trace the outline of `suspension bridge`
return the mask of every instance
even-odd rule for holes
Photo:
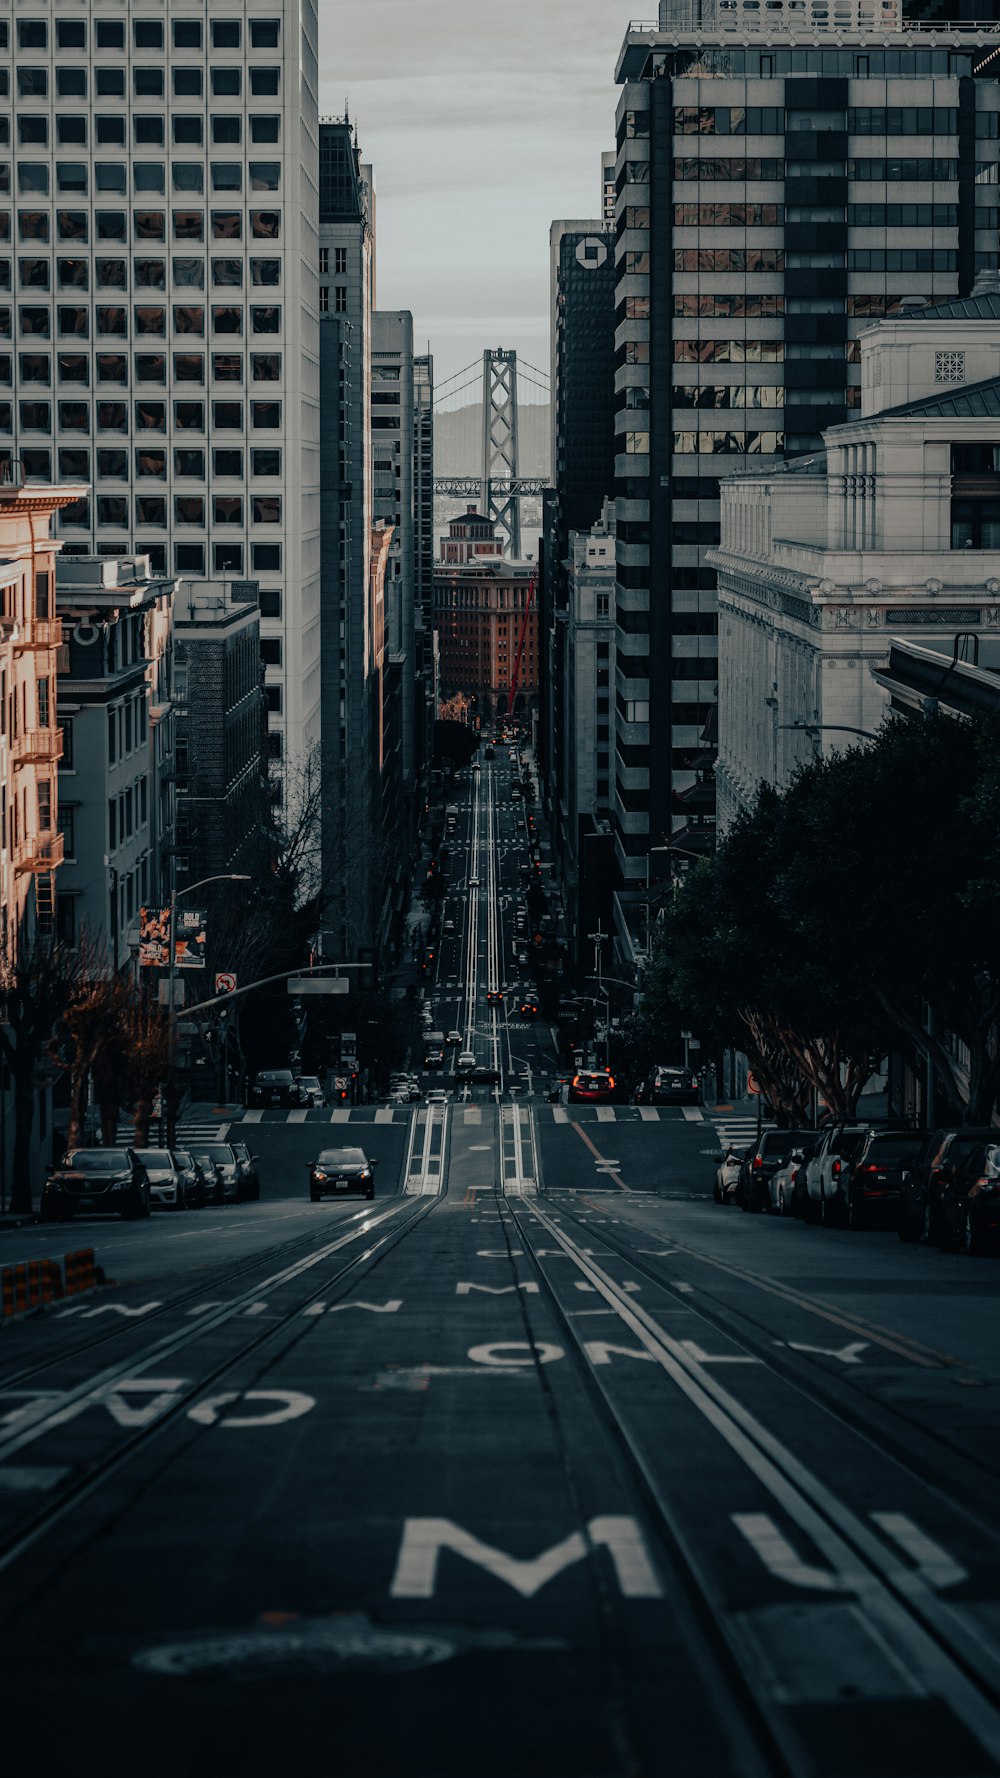
[[[454,412],[462,421],[457,435],[458,455],[470,465],[466,471],[434,476],[434,494],[460,499],[476,499],[481,512],[488,516],[505,542],[507,554],[516,559],[521,555],[520,503],[523,498],[542,495],[551,480],[547,474],[522,474],[520,468],[518,380],[537,390],[546,403],[550,397],[549,376],[523,360],[519,368],[517,353],[499,348],[484,350],[481,368],[477,361],[451,376],[435,392],[434,417]]]

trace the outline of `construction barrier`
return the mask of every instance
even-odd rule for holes
[[[94,1250],[89,1248],[76,1251],[65,1256],[65,1293],[68,1297],[96,1287],[98,1279]]]
[[[62,1298],[65,1294],[62,1270],[57,1260],[43,1259],[22,1262],[0,1269],[0,1294],[2,1298],[2,1314],[5,1318],[49,1303]]]

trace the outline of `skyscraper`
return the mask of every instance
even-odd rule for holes
[[[736,469],[816,448],[823,427],[844,419],[860,404],[858,334],[872,317],[897,311],[901,298],[915,294],[938,300],[970,291],[977,271],[997,264],[998,211],[996,177],[1000,107],[995,38],[935,23],[909,23],[870,0],[830,8],[821,0],[762,12],[749,0],[663,0],[659,29],[629,31],[618,63],[616,364],[617,492],[616,854],[625,882],[645,882],[649,847],[669,842],[693,850],[712,842],[712,811],[689,815],[677,795],[695,784],[701,737],[715,707],[717,672],[715,576],[703,553],[718,540],[718,479]]]
[[[13,20],[0,20],[0,68],[12,101],[0,124],[14,154],[1,175],[16,207],[0,244],[0,327],[13,349],[0,357],[0,451],[19,458],[28,481],[69,478],[89,485],[59,523],[66,554],[148,555],[155,574],[254,578],[260,585],[263,643],[271,698],[269,748],[272,758],[292,764],[306,757],[319,740],[318,350],[315,294],[317,17],[313,0],[254,0],[238,9],[132,0],[127,8],[96,0],[70,8],[53,0],[23,0]]]

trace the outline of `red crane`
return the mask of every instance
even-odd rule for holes
[[[538,576],[537,565],[532,571],[527,596],[508,695],[507,716],[511,716],[513,712],[530,614],[535,601]]]

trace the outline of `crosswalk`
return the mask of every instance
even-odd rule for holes
[[[413,1105],[369,1106],[358,1107],[304,1108],[290,1110],[253,1108],[227,1116],[224,1122],[220,1116],[182,1117],[177,1128],[177,1147],[190,1146],[194,1141],[217,1142],[227,1140],[227,1133],[245,1127],[366,1125],[408,1127],[413,1116]],[[553,1105],[546,1103],[529,1106],[537,1123],[651,1124],[705,1123],[706,1115],[701,1109],[689,1106],[664,1108],[641,1105]],[[712,1118],[721,1140],[747,1143],[756,1132],[755,1118]],[[493,1112],[493,1104],[455,1103],[452,1108],[454,1121],[470,1127],[479,1126]],[[134,1145],[134,1128],[131,1121],[122,1121],[118,1127],[117,1142],[121,1145]],[[150,1129],[149,1147],[162,1146],[161,1126],[155,1120]]]
[[[720,1149],[725,1152],[730,1146],[741,1153],[755,1142],[758,1132],[757,1118],[753,1115],[723,1114],[714,1116],[712,1120],[719,1138]],[[765,1121],[760,1128],[765,1131],[775,1127],[771,1121]]]

